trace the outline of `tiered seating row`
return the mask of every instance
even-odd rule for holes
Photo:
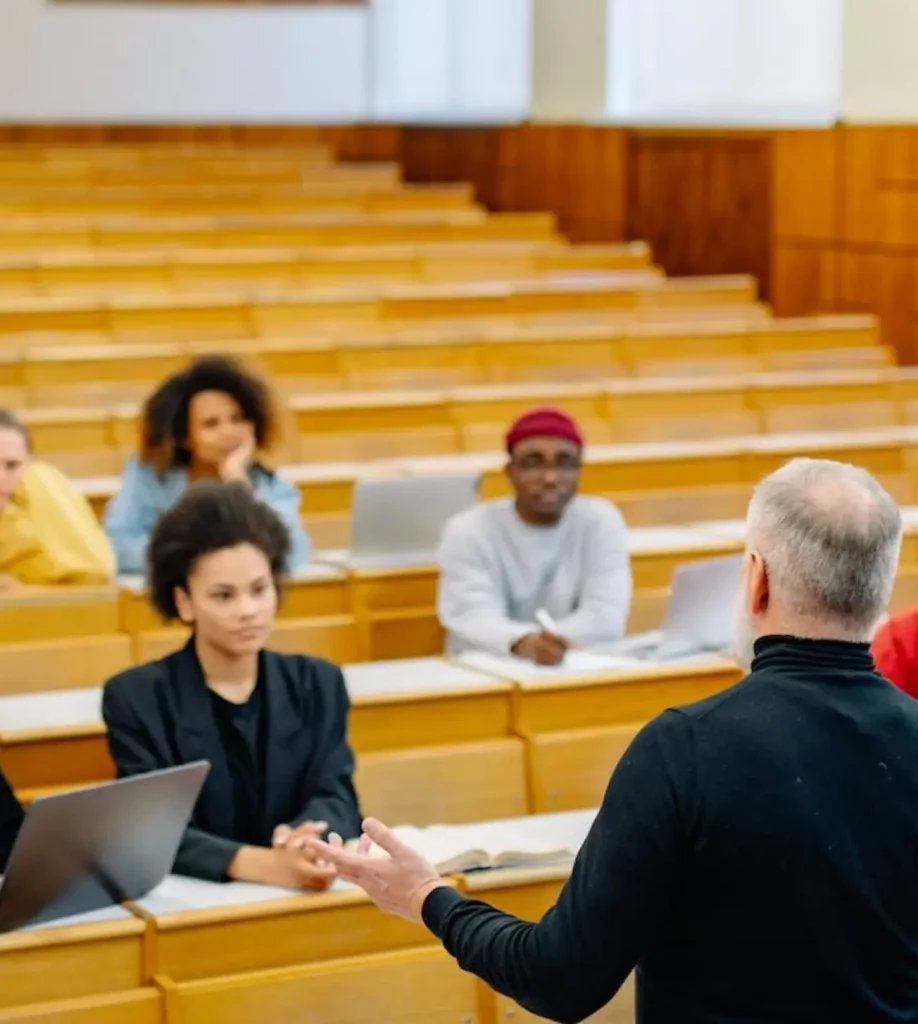
[[[500,452],[506,426],[517,415],[538,404],[560,404],[579,420],[590,442],[589,461],[610,453],[603,445],[649,443],[809,431],[844,429],[854,422],[864,429],[885,428],[913,423],[918,399],[918,376],[906,370],[827,371],[696,378],[688,390],[683,379],[597,380],[592,383],[486,386],[463,389],[328,392],[288,399],[289,435],[273,454],[276,460],[307,467],[319,464]],[[35,453],[77,476],[118,473],[127,455],[137,450],[139,407],[124,405],[113,408],[29,409],[22,415],[32,434]],[[304,501],[307,517],[317,507]],[[299,476],[297,469],[287,469],[287,475]]]
[[[474,208],[397,210],[368,213],[356,210],[296,215],[274,215],[120,218],[100,222],[75,217],[54,219],[37,217],[6,218],[0,226],[0,251],[17,253],[77,250],[116,251],[174,247],[246,249],[264,247],[350,246],[372,244],[413,244],[433,242],[509,241],[533,240],[545,242],[561,241],[552,215],[507,213],[487,214]]]
[[[671,285],[654,270],[635,270],[561,277],[540,277],[481,283],[362,285],[278,291],[247,295],[185,294],[126,296],[98,299],[69,297],[28,300],[7,299],[0,306],[0,334],[13,336],[28,332],[94,332],[120,339],[230,339],[274,336],[299,328],[330,322],[392,321],[455,316],[474,317],[517,316],[578,310],[626,311],[687,304],[748,304],[754,297],[754,286],[748,277],[695,279],[691,287]]]
[[[195,356],[214,351],[227,352],[254,365],[286,394],[356,388],[461,387],[474,385],[599,380],[632,376],[706,376],[789,370],[881,368],[893,365],[893,352],[879,343],[873,318],[838,317],[809,320],[730,319],[672,323],[603,315],[595,317],[535,317],[522,321],[424,321],[416,326],[365,325],[347,336],[324,328],[303,338],[267,338],[244,341],[112,343],[101,337],[98,344],[85,344],[86,334],[65,345],[66,335],[41,336],[38,342],[26,345],[21,334],[0,352],[0,399],[15,408],[110,404],[142,399],[165,377],[184,368]]]
[[[323,282],[351,282],[363,279],[390,281],[485,279],[579,271],[604,271],[648,269],[650,253],[644,244],[573,247],[551,242],[496,242],[486,243],[454,243],[390,246],[343,246],[337,249],[305,248],[143,250],[114,253],[81,252],[39,253],[0,260],[0,294],[7,296],[125,293],[141,290],[168,291],[212,287],[244,289],[267,286],[291,288]]]
[[[86,188],[67,186],[45,187],[34,189],[10,188],[0,177],[0,221],[21,217],[51,220],[76,216],[101,225],[107,220],[125,217],[141,219],[159,216],[246,214],[294,214],[338,210],[371,212],[420,209],[430,210],[474,208],[473,190],[467,185],[406,185],[398,181],[348,180],[346,176],[342,180],[317,178],[300,184],[243,184],[175,185],[167,184],[112,186],[98,186],[87,194]]]

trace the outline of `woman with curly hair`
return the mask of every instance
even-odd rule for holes
[[[298,889],[322,889],[334,873],[310,854],[305,841],[330,829],[349,838],[359,835],[360,815],[353,781],[354,757],[347,740],[349,702],[341,669],[321,658],[267,651],[289,548],[288,532],[278,517],[245,484],[194,483],[158,521],[148,546],[150,600],[166,621],[179,620],[192,631],[187,645],[163,659],[129,669],[106,683],[102,707],[111,753],[120,778],[206,759],[212,767],[176,857],[175,872],[212,881],[239,880]]]
[[[144,407],[141,452],[127,462],[118,491],[105,510],[104,525],[115,549],[120,574],[136,574],[144,571],[148,540],[159,515],[173,505],[191,481],[208,480],[244,483],[251,487],[256,497],[274,510],[285,524],[291,539],[289,570],[297,569],[309,561],[310,541],[300,522],[300,496],[297,488],[266,467],[258,455],[271,445],[277,431],[277,419],[268,387],[227,356],[206,356],[195,361],[188,369],[167,379],[147,401]]]

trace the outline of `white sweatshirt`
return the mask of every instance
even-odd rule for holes
[[[614,642],[624,634],[632,595],[631,568],[626,546],[627,528],[616,506],[601,498],[578,496],[571,501],[558,524],[549,527],[528,525],[517,516],[512,498],[483,503],[454,517],[444,530],[439,553],[440,576],[438,600],[439,618],[447,632],[448,653],[479,649],[504,656],[519,639],[537,629],[534,612],[543,608],[554,620],[562,637],[583,648]]]

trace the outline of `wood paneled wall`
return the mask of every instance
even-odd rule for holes
[[[760,293],[781,316],[837,311],[877,313],[882,319],[886,340],[895,345],[903,362],[918,363],[918,126],[843,126],[822,130],[649,130],[567,125],[528,125],[497,128],[413,128],[402,131],[401,150],[409,180],[472,180],[483,203],[496,210],[549,209],[557,215],[563,232],[578,242],[644,239],[652,245],[656,261],[670,274],[751,273],[759,279]]]
[[[407,180],[420,182],[443,181],[471,181],[475,186],[479,200],[492,209],[506,211],[553,211],[563,232],[576,242],[619,240],[625,236],[626,133],[622,129],[576,125],[521,125],[505,127],[462,128],[424,127],[403,129],[401,158]]]
[[[882,318],[885,340],[895,345],[903,362],[918,363],[918,126],[902,125],[861,126],[845,125],[821,132],[778,133],[775,143],[774,193],[777,198],[773,243],[774,306],[781,313],[804,313],[819,309],[874,312]]]
[[[838,235],[839,189],[840,183],[837,156],[838,136],[835,130],[777,132],[773,138],[771,184],[773,217],[771,232],[771,301],[785,315],[795,315],[837,309],[839,294],[836,284],[834,250]]]
[[[750,273],[757,277],[762,295],[770,294],[771,136],[765,133],[744,132],[726,133],[663,131],[629,132],[628,154],[627,237],[651,242],[656,260],[672,275]]]

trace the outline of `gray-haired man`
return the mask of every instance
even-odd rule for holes
[[[870,475],[858,468],[825,461],[795,460],[761,482],[749,507],[747,547],[737,622],[737,648],[751,670],[745,681],[717,696],[661,715],[641,731],[613,774],[598,816],[555,907],[537,924],[526,923],[443,886],[433,869],[378,822],[367,822],[365,832],[392,856],[380,859],[323,846],[344,877],[357,881],[385,910],[425,922],[463,966],[538,1015],[559,1022],[581,1022],[608,1002],[635,966],[638,971],[638,1020],[644,1024],[865,1024],[918,1021],[918,704],[875,673],[868,642],[892,590],[901,538],[900,516],[894,501]]]

